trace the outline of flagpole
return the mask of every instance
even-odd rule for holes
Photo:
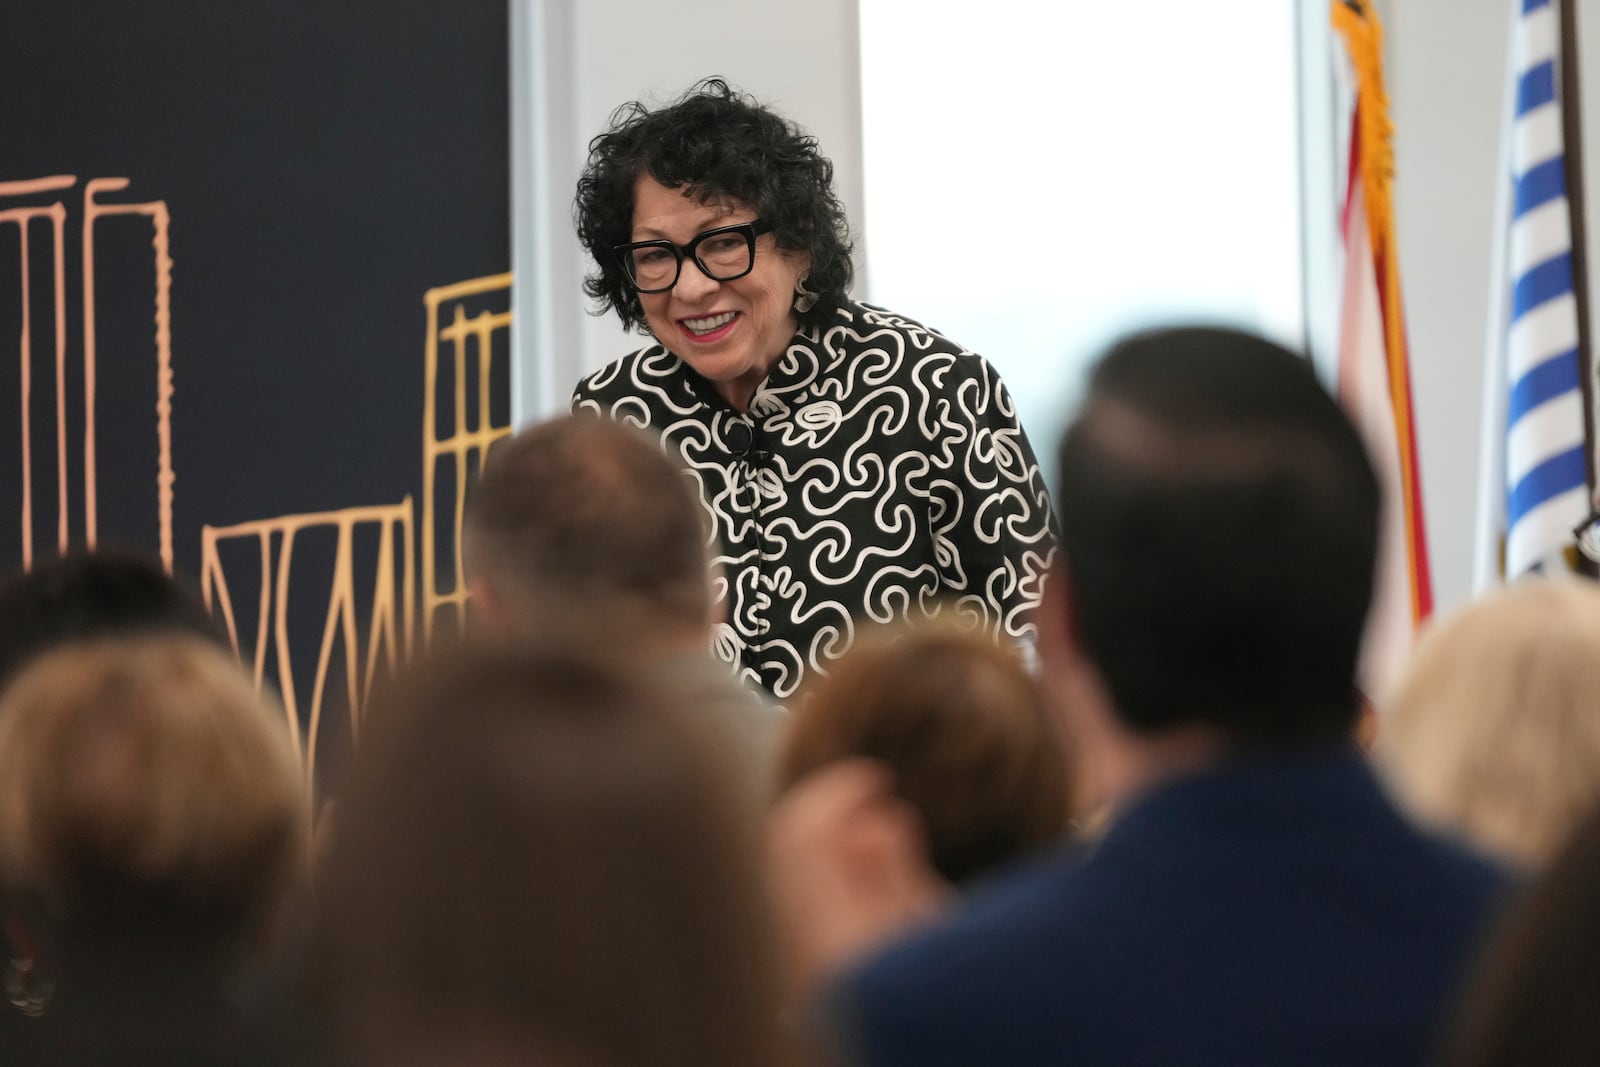
[[[1588,443],[1585,453],[1588,491],[1592,500],[1596,485],[1596,433],[1590,311],[1586,252],[1587,232],[1582,154],[1581,88],[1579,72],[1579,44],[1576,31],[1575,0],[1558,0],[1561,49],[1561,88],[1566,185],[1571,222],[1570,256],[1578,325],[1578,354],[1585,426]],[[1600,576],[1596,563],[1580,555],[1580,571],[1592,579]]]
[[[1508,323],[1509,285],[1509,236],[1512,202],[1512,145],[1517,76],[1512,54],[1519,13],[1515,5],[1507,5],[1511,12],[1507,35],[1506,76],[1503,91],[1490,263],[1480,425],[1479,473],[1474,560],[1474,595],[1479,595],[1502,581],[1507,490],[1504,457],[1509,391],[1505,353]]]

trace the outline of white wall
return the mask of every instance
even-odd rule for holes
[[[523,76],[514,86],[514,147],[514,265],[518,298],[513,412],[518,423],[563,410],[578,377],[645,343],[645,338],[624,333],[614,319],[589,317],[580,279],[588,268],[573,232],[571,202],[590,138],[603,130],[611,110],[630,100],[666,102],[700,78],[716,74],[765,101],[815,135],[835,167],[835,183],[859,237],[863,227],[858,24],[857,0],[684,0],[512,0],[513,65]],[[857,267],[864,268],[863,245],[857,240]]]
[[[1004,378],[1049,481],[1056,441],[1078,399],[1087,368],[1111,339],[1134,329],[1199,319],[1254,329],[1298,346],[1303,332],[1295,6],[1282,0],[1251,0],[1222,9],[1188,0],[1141,0],[1136,4],[986,0],[983,19],[973,19],[971,0],[861,0],[865,153],[874,298],[984,355]],[[962,77],[950,77],[950,57],[960,57]],[[1331,187],[1324,216],[1332,229]]]
[[[1386,64],[1396,135],[1396,211],[1403,283],[1410,336],[1416,420],[1437,607],[1447,611],[1471,598],[1483,376],[1501,132],[1504,115],[1511,0],[1388,0],[1379,7],[1387,22]],[[1583,111],[1589,131],[1600,131],[1600,20],[1579,4]],[[1597,250],[1597,212],[1600,208],[1600,133],[1589,133],[1585,186],[1589,215],[1588,248]]]
[[[1483,0],[1392,0],[1387,6],[1387,72],[1396,134],[1396,213],[1402,281],[1407,315],[1425,509],[1437,609],[1448,610],[1471,596],[1485,339],[1507,54],[1508,4]]]

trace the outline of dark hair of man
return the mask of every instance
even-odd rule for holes
[[[1267,340],[1224,328],[1177,328],[1134,335],[1113,347],[1093,373],[1082,411],[1061,440],[1058,471],[1064,557],[1074,634],[1104,677],[1119,719],[1137,732],[1154,733],[1187,723],[1206,723],[1241,744],[1314,742],[1346,737],[1358,714],[1354,678],[1374,574],[1380,495],[1375,473],[1354,427],[1316,379],[1311,363]]]
[[[698,82],[673,104],[654,110],[635,100],[613,111],[608,129],[590,142],[588,160],[578,185],[574,208],[579,238],[599,268],[584,281],[585,292],[597,301],[599,314],[614,309],[626,329],[644,328],[642,305],[613,249],[631,241],[635,184],[645,174],[702,202],[739,201],[772,225],[778,247],[810,256],[806,286],[819,296],[815,306],[797,316],[802,326],[815,322],[843,300],[852,280],[851,246],[845,212],[832,187],[833,166],[818,150],[817,141],[794,124],[714,76]]]
[[[710,614],[706,519],[683,474],[652,441],[627,426],[588,415],[558,417],[501,441],[493,448],[467,503],[466,522],[467,564],[475,579],[485,581],[524,626],[559,624],[561,617],[582,617],[616,626],[631,619],[652,628],[706,629]]]
[[[1476,966],[1459,1020],[1440,1063],[1453,1067],[1519,1067],[1526,1064],[1561,1066],[1600,1063],[1600,1027],[1594,1022],[1595,1006],[1600,995],[1600,957],[1594,950],[1600,939],[1600,813],[1598,809],[1585,819],[1540,878],[1511,910]]]
[[[491,1037],[522,1052],[516,1062],[676,1065],[773,1063],[779,1010],[773,929],[758,873],[758,809],[743,791],[728,739],[663,677],[572,655],[483,646],[430,665],[374,701],[316,901],[311,977],[351,1063],[393,1063],[397,1048],[416,1051],[406,1062],[450,1062],[461,1038]]]
[[[194,634],[224,644],[227,638],[196,592],[187,584],[166,574],[157,560],[129,549],[107,548],[93,551],[78,548],[61,557],[38,562],[28,571],[14,571],[0,579],[0,685],[35,655],[64,642],[114,635],[173,630]]]

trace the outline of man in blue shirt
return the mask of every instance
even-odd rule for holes
[[[1357,433],[1302,359],[1269,342],[1229,330],[1186,328],[1137,335],[1115,346],[1094,372],[1083,408],[1059,446],[1059,495],[1063,544],[1039,616],[1041,666],[1077,749],[1080,785],[1112,811],[1104,837],[1080,852],[1039,862],[975,897],[949,921],[881,953],[836,984],[829,1004],[850,1052],[874,1067],[994,1064],[1418,1064],[1425,1060],[1475,941],[1506,887],[1503,873],[1469,852],[1417,830],[1395,810],[1350,739],[1360,711],[1353,680],[1373,583],[1381,491]]]

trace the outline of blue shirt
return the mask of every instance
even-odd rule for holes
[[[1243,759],[1158,787],[1132,804],[1094,849],[1033,866],[975,899],[950,924],[892,947],[849,978],[836,990],[835,1013],[861,1061],[872,1065],[1043,1064],[1413,1065],[1425,1062],[1454,989],[1489,916],[1507,892],[1508,874],[1457,845],[1425,834],[1402,819],[1359,755],[1341,750]]]

